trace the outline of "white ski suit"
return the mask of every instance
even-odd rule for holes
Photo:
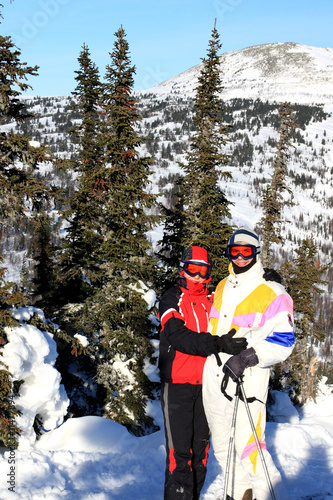
[[[264,280],[262,262],[258,260],[250,269],[242,274],[235,275],[230,264],[230,275],[220,282],[216,290],[213,306],[210,315],[210,332],[220,336],[226,334],[234,327],[237,332],[234,337],[246,337],[249,346],[254,348],[260,363],[244,370],[244,388],[247,399],[255,397],[254,402],[249,402],[249,406],[274,491],[277,500],[286,500],[287,496],[282,490],[281,477],[266,447],[265,440],[266,414],[266,404],[271,365],[285,360],[291,353],[294,346],[293,319],[293,301],[281,284]],[[252,488],[254,500],[271,500],[271,494],[249,421],[244,402],[240,400],[237,414],[235,440],[235,452],[230,469],[228,489],[228,494],[235,500],[241,500],[245,491]],[[235,383],[230,377],[226,391],[232,398],[231,402],[221,391],[221,383],[224,376],[222,369],[225,362],[231,357],[227,353],[218,354],[223,365],[219,367],[215,355],[209,356],[205,364],[203,378],[203,402],[212,437],[212,443],[215,456],[225,474],[236,387]]]

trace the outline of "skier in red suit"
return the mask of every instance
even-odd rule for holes
[[[192,246],[186,250],[182,256],[176,282],[162,297],[159,307],[159,315],[161,323],[159,367],[162,385],[161,392],[161,403],[164,417],[167,455],[164,494],[164,500],[198,500],[205,478],[210,436],[202,401],[202,376],[206,357],[213,353],[224,352],[231,354],[237,354],[246,348],[246,339],[233,339],[232,334],[221,337],[214,336],[207,332],[212,301],[212,295],[207,286],[211,279],[211,260],[206,250],[197,246]]]

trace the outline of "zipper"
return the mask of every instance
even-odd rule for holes
[[[200,332],[200,327],[197,315],[196,314],[193,303],[191,300],[191,304],[193,315],[195,319],[197,327],[197,332]]]

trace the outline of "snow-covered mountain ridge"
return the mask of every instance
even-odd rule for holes
[[[253,46],[241,50],[224,53],[220,57],[220,63],[223,86],[223,98],[227,100],[238,98],[249,98],[272,102],[287,101],[291,103],[306,104],[322,103],[327,104],[333,104],[333,48],[318,48],[290,42],[291,43],[276,43]],[[153,87],[150,91],[165,94],[178,91],[182,94],[193,95],[196,86],[198,75],[202,67],[201,63],[174,77]]]

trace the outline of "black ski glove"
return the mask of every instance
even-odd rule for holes
[[[254,366],[258,364],[259,360],[253,347],[251,347],[236,355],[234,355],[224,364],[223,368],[223,372],[231,377],[234,382],[237,382],[238,378],[244,373],[245,368]]]
[[[271,268],[264,268],[264,272],[263,277],[266,281],[273,281],[277,282],[281,284],[282,280],[280,275],[278,272]]]
[[[247,340],[244,338],[232,338],[236,332],[234,328],[226,334],[220,337],[218,336],[214,337],[215,341],[215,347],[218,352],[222,352],[233,355],[238,354],[242,351],[247,348]]]

